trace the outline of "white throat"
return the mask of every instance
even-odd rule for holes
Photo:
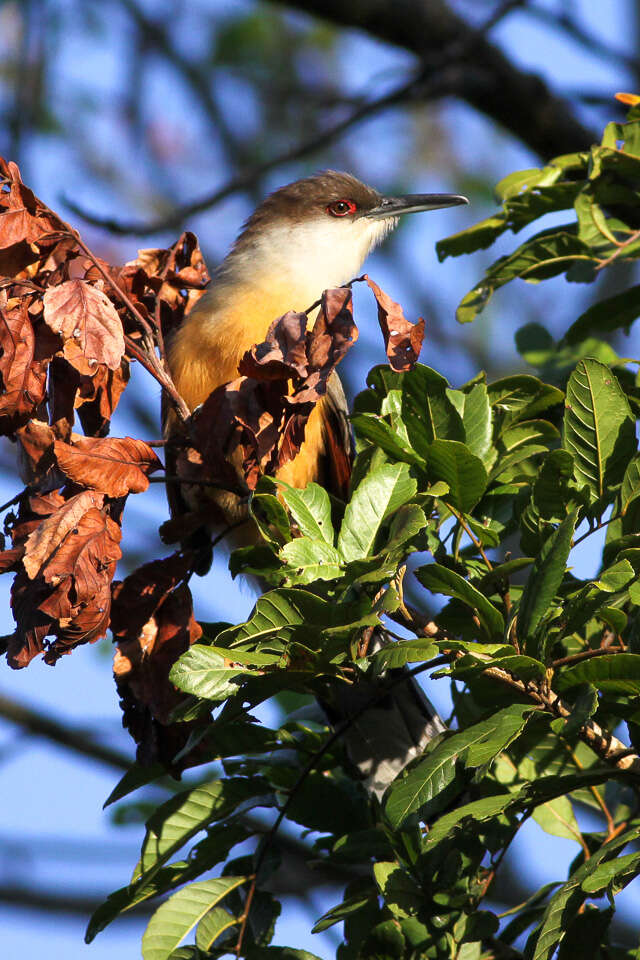
[[[279,221],[268,225],[246,237],[241,236],[232,250],[216,271],[212,286],[234,286],[238,283],[262,287],[272,283],[289,286],[296,294],[296,300],[307,298],[309,305],[318,298],[323,289],[342,285],[358,275],[367,256],[397,224],[397,218],[370,220],[365,217],[347,221],[324,216],[297,223]]]

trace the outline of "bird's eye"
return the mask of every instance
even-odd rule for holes
[[[326,212],[335,217],[343,217],[355,213],[357,207],[355,202],[351,200],[339,200],[331,203],[326,207]]]

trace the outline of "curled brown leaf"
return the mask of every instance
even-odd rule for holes
[[[378,309],[378,319],[383,335],[387,357],[392,368],[399,372],[410,370],[418,360],[424,337],[425,323],[423,319],[419,319],[415,324],[406,319],[401,306],[390,298],[376,283],[367,276],[366,282],[374,294]]]
[[[163,466],[156,454],[145,442],[131,437],[119,438],[93,438],[73,434],[70,443],[56,440],[54,450],[58,465],[65,475],[76,483],[93,490],[98,490],[113,498],[123,497],[130,493],[141,493],[149,487],[148,475]]]

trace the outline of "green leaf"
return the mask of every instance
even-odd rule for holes
[[[248,948],[245,954],[246,960],[323,960],[316,955],[306,950],[280,946],[253,947],[253,946]]]
[[[211,909],[231,891],[246,882],[247,877],[225,877],[194,883],[179,891],[159,907],[152,917],[142,939],[142,953],[144,960],[167,960],[183,938],[198,922]]]
[[[386,556],[390,555],[397,556],[398,560],[405,559],[408,548],[408,544],[428,525],[424,510],[415,504],[406,504],[396,512],[391,522],[389,530],[389,538],[380,553]]]
[[[533,818],[545,832],[551,835],[573,840],[579,843],[581,842],[581,834],[570,799],[565,796],[559,796],[537,807],[533,813]]]
[[[443,481],[449,486],[449,491],[442,499],[464,513],[469,513],[480,500],[486,489],[488,481],[487,472],[481,460],[471,452],[465,444],[449,440],[436,440],[430,445],[427,459],[429,474],[433,480]]]
[[[521,641],[526,643],[526,652],[535,658],[538,651],[537,644],[533,642],[536,630],[547,612],[559,588],[564,576],[578,514],[574,510],[557,528],[545,542],[525,585],[518,609],[517,621],[518,635]]]
[[[477,824],[485,822],[503,814],[507,814],[546,802],[556,797],[577,791],[585,787],[603,783],[611,778],[612,772],[609,768],[593,767],[594,768],[565,776],[545,776],[524,784],[514,791],[485,797],[457,807],[453,810],[443,815],[432,825],[426,840],[427,849],[436,845],[467,824],[473,824],[473,829],[477,833]],[[616,771],[613,775],[623,778],[623,771]]]
[[[235,679],[253,671],[237,666],[229,667],[223,655],[201,644],[195,644],[183,654],[171,669],[169,676],[170,681],[186,693],[215,702],[220,702],[237,693],[240,684]]]
[[[517,277],[535,281],[553,276],[567,271],[572,264],[581,261],[591,263],[595,262],[595,256],[587,245],[574,234],[560,228],[555,230],[542,232],[526,241],[509,256],[502,257],[491,266],[483,278],[462,300],[457,311],[457,318],[460,323],[470,322],[485,308],[496,290]]]
[[[313,934],[322,932],[335,924],[344,920],[348,917],[371,904],[373,897],[371,894],[367,895],[362,893],[358,893],[350,897],[345,898],[342,902],[329,910],[317,921],[311,931]]]
[[[614,838],[592,853],[591,857],[574,871],[569,879],[554,895],[548,904],[538,931],[532,944],[532,960],[549,960],[564,937],[570,920],[578,913],[586,897],[581,885],[604,863],[616,856],[617,852],[629,842],[637,838],[640,831],[637,826]]]
[[[545,410],[562,402],[565,396],[558,388],[544,383],[536,377],[526,374],[518,374],[503,378],[488,385],[487,389],[490,402],[502,416],[503,429],[516,421],[529,420],[537,416]]]
[[[471,726],[440,741],[432,751],[403,777],[393,782],[385,795],[384,804],[385,812],[392,826],[397,829],[412,813],[417,812],[438,795],[454,780],[456,773],[456,761],[460,758],[468,768],[486,765],[506,748],[521,732],[534,708],[530,705],[513,704],[496,712],[494,716]]]
[[[386,908],[397,918],[405,918],[416,915],[422,906],[424,899],[424,893],[411,877],[397,862],[391,861],[374,863],[373,870],[376,883],[384,900]]]
[[[581,887],[584,892],[592,895],[608,889],[615,895],[640,873],[640,852],[619,856],[614,860],[602,863],[587,877],[582,882]]]
[[[224,631],[217,637],[217,645],[229,651],[229,656],[235,656],[236,647],[249,641],[255,645],[268,640],[271,649],[279,646],[284,650],[284,642],[300,627],[304,627],[309,640],[319,640],[320,635],[348,630],[357,626],[375,625],[378,621],[366,599],[351,603],[330,602],[303,589],[282,588],[270,591],[259,598],[248,621]]]
[[[377,669],[381,671],[389,669],[397,669],[409,663],[427,661],[439,655],[439,649],[430,638],[420,637],[390,643],[374,653],[372,659]]]
[[[635,422],[626,397],[610,368],[597,360],[587,359],[579,363],[569,380],[566,398],[564,424],[564,447],[574,455],[576,479],[588,487],[594,500],[609,499],[612,487],[621,482],[626,466],[636,449]]]
[[[209,950],[217,939],[226,931],[239,924],[240,920],[221,907],[214,907],[199,922],[196,933],[196,946],[203,951]]]
[[[208,828],[208,836],[197,844],[190,852],[188,860],[175,862],[159,869],[148,879],[139,877],[136,881],[110,894],[106,901],[95,911],[88,925],[85,939],[88,944],[95,936],[118,916],[142,902],[195,879],[214,867],[228,856],[231,849],[239,843],[244,842],[250,835],[250,831],[244,826],[236,822],[221,824]]]
[[[640,654],[626,653],[602,655],[561,669],[556,676],[557,689],[563,691],[585,683],[591,684],[608,693],[618,693],[634,696],[640,694]]]
[[[485,463],[491,447],[492,429],[492,419],[486,384],[480,381],[474,385],[469,392],[465,394],[460,392],[463,399],[461,412],[465,434],[465,446]]]
[[[381,449],[394,460],[415,465],[420,467],[424,467],[424,459],[416,453],[389,423],[376,414],[360,413],[351,417],[351,421],[358,438],[364,438]]]
[[[206,827],[229,816],[240,806],[266,805],[272,802],[271,788],[268,783],[260,778],[227,778],[209,783],[178,794],[159,807],[148,821],[146,834],[141,853],[141,859],[132,878],[132,882],[144,875],[146,880],[192,837]]]
[[[620,293],[599,302],[588,308],[569,328],[564,337],[564,342],[571,344],[579,343],[593,333],[600,336],[604,333],[623,328],[628,332],[632,323],[640,314],[640,285],[636,285]]]
[[[508,227],[508,223],[504,215],[498,214],[485,219],[462,231],[444,238],[436,243],[436,252],[441,263],[449,256],[457,256],[474,252],[480,249],[487,249]]]
[[[276,546],[291,539],[291,534],[289,520],[286,510],[275,493],[276,485],[271,477],[262,477],[256,489],[249,499],[249,510],[263,537],[267,542]]]
[[[306,488],[302,489],[295,488],[282,481],[278,481],[282,496],[302,535],[313,540],[322,540],[329,544],[334,545],[334,533],[331,516],[331,503],[327,491],[321,486],[315,483],[308,484]]]
[[[489,637],[502,637],[504,630],[504,620],[501,614],[486,597],[470,583],[454,571],[437,563],[433,563],[424,566],[415,571],[415,575],[425,587],[435,593],[443,594],[460,600],[476,612]]]
[[[103,805],[103,809],[134,791],[140,787],[167,775],[166,767],[160,763],[155,763],[149,766],[143,766],[135,762],[126,772],[114,788]]]
[[[333,545],[324,540],[312,539],[307,536],[293,539],[281,548],[279,555],[282,561],[292,569],[285,571],[287,585],[312,583],[317,580],[332,580],[341,576],[341,556]]]
[[[348,561],[367,557],[373,553],[376,537],[385,518],[393,513],[416,494],[417,488],[416,482],[409,474],[409,466],[403,464],[386,464],[377,468],[365,476],[356,489],[347,505],[338,538],[338,549],[342,557]]]
[[[640,458],[637,454],[628,464],[623,479],[620,494],[620,501],[621,511],[624,516],[630,505],[640,494]]]

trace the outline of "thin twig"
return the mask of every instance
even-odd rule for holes
[[[595,657],[601,656],[612,653],[614,654],[624,652],[625,647],[619,646],[611,646],[609,647],[604,647],[582,651],[576,654],[558,659],[552,662],[550,666],[555,669],[560,667],[577,663]]]
[[[607,520],[601,521],[597,524],[589,529],[588,531],[573,541],[572,547],[574,548],[593,533],[597,532],[616,520],[622,518],[622,513],[618,513],[610,516]]]
[[[640,230],[635,230],[626,240],[621,242],[610,256],[603,260],[599,260],[595,270],[596,273],[608,266],[622,254],[628,246],[640,238]]]
[[[278,156],[274,157],[231,179],[225,185],[200,199],[177,208],[168,215],[151,222],[128,222],[96,216],[65,197],[65,203],[73,212],[88,222],[117,234],[147,235],[179,228],[185,220],[216,205],[232,194],[246,190],[267,173],[280,166],[285,166],[318,150],[322,150],[360,122],[390,107],[409,99],[419,91],[420,99],[425,100],[452,93],[455,85],[445,68],[465,61],[476,45],[484,39],[489,31],[511,12],[524,4],[527,0],[505,0],[478,28],[471,28],[462,37],[457,36],[420,67],[410,78],[385,95],[361,105],[343,120]]]
[[[459,514],[451,505],[447,503],[447,507],[456,518],[458,522],[467,534],[476,548],[480,553],[489,571],[493,571],[493,566],[486,555],[481,543],[475,536],[464,520],[462,514]]]

